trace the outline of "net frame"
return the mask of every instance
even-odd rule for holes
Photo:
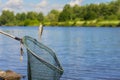
[[[35,39],[33,39],[33,38],[28,36],[24,36],[22,40],[23,44],[27,50],[27,54],[28,54],[32,54],[32,56],[33,56],[37,59],[42,63],[51,69],[57,72],[58,73],[60,74],[58,75],[62,75],[63,73],[63,69],[59,62],[57,57],[54,51],[43,44],[39,42]],[[53,58],[56,62],[57,64],[57,66],[54,65],[45,60],[41,57],[37,55],[34,51],[32,51],[28,45],[29,45],[27,42],[27,40],[29,40],[35,43],[35,45],[36,45],[41,48],[48,52]],[[32,80],[31,75],[30,65],[31,63],[29,60],[30,56],[29,58],[29,55],[28,56],[28,79],[31,80]],[[59,76],[58,76],[59,78],[61,77]],[[57,77],[57,76],[56,75],[56,77]],[[57,80],[57,79],[56,78],[56,80]]]

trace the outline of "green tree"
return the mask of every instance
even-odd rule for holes
[[[84,15],[84,19],[87,20],[93,20],[98,18],[99,14],[99,8],[97,4],[91,4],[87,6],[86,6],[84,11],[85,11]]]
[[[0,25],[4,25],[9,24],[9,23],[14,24],[15,19],[14,14],[13,12],[8,10],[4,10],[4,12],[3,10],[0,18],[0,22],[1,24]]]
[[[16,17],[16,25],[23,26],[24,26],[24,23],[27,18],[26,13],[22,12],[24,13],[17,13],[15,17]]]
[[[64,5],[66,6],[64,7],[62,12],[61,12],[59,17],[58,20],[61,21],[66,21],[73,20],[73,10],[69,4],[66,4],[68,5]]]
[[[109,20],[118,20],[118,17],[117,16],[113,14],[113,15],[108,16],[106,19]]]
[[[42,12],[40,12],[39,14],[38,12],[37,19],[38,21],[43,22],[44,18],[44,16]]]
[[[111,15],[111,13],[109,9],[110,9],[108,6],[108,4],[102,3],[99,5],[99,9],[101,10],[99,10],[100,16],[104,16],[104,17],[108,15]]]
[[[56,10],[55,11],[54,9],[50,11],[50,14],[49,12],[47,16],[48,20],[48,21],[53,22],[51,21],[56,22],[58,21],[58,19],[60,12]]]
[[[97,17],[96,13],[92,12],[94,11],[90,11],[86,13],[84,17],[84,20],[92,20],[96,19],[96,15]]]
[[[111,14],[117,14],[118,11],[119,13],[120,7],[120,0],[116,0],[111,2],[110,2],[108,6],[110,7],[110,10]]]
[[[27,17],[25,13],[17,13],[16,16],[16,20],[22,21],[26,20]]]
[[[74,21],[76,19],[81,19],[82,17],[81,16],[81,12],[82,10],[80,6],[76,5],[74,6],[73,7],[73,17]]]
[[[37,15],[39,15],[35,12],[31,12],[33,11],[27,13],[27,19],[33,20],[37,19]]]

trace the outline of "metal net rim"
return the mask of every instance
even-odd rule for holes
[[[50,68],[57,71],[58,72],[62,74],[63,74],[63,70],[58,60],[57,61],[57,63],[60,65],[57,67],[55,66],[43,59],[39,56],[36,55],[27,45],[27,44],[26,40],[29,39],[33,41],[36,41],[39,45],[43,46],[47,49],[51,50],[53,53],[55,58],[57,59],[57,56],[55,54],[52,49],[49,48],[43,44],[39,42],[35,39],[29,36],[24,36],[22,40],[23,44],[24,45],[26,49],[30,51],[32,55],[38,59],[46,65],[49,65]]]

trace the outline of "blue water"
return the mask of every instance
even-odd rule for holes
[[[120,80],[120,39],[119,35],[120,33],[120,28],[94,28],[72,27],[44,27],[44,31],[42,37],[42,43],[43,43],[55,51],[61,64],[62,65],[64,70],[64,74],[62,75],[61,80]],[[24,55],[23,62],[20,62],[20,58],[19,60],[20,54],[20,46],[19,42],[0,34],[0,70],[7,70],[9,69],[21,74],[25,76],[27,76],[27,58],[26,53],[24,48],[25,55],[24,53]],[[38,32],[38,27],[0,27],[2,30],[19,37],[22,37],[26,35],[39,39]],[[28,80],[26,79],[25,79],[23,80]]]

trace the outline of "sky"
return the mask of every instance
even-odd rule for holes
[[[16,12],[14,13],[23,12],[34,11],[39,12],[43,12],[44,14],[48,14],[46,13],[51,12],[49,11],[53,9],[62,10],[63,8],[66,4],[71,4],[69,5],[74,6],[76,4],[81,5],[79,6],[88,4],[93,3],[98,3],[96,4],[104,2],[109,2],[113,0],[0,0],[0,13],[4,10],[10,10]]]

